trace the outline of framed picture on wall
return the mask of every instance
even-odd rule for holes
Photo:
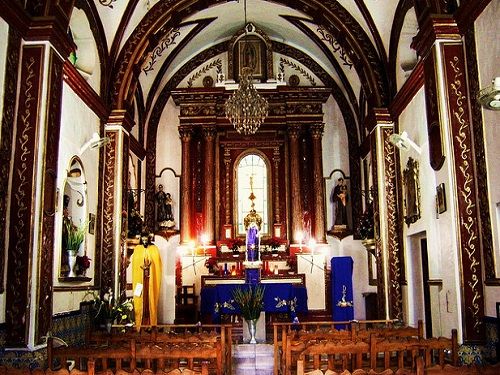
[[[419,167],[417,161],[410,157],[408,160],[406,168],[403,172],[404,194],[404,204],[405,212],[404,217],[405,221],[408,226],[412,223],[416,222],[421,217],[420,208],[420,199],[419,176]]]
[[[445,186],[443,182],[436,187],[436,207],[438,214],[441,214],[445,212],[447,208],[446,203]]]
[[[95,234],[95,228],[96,218],[95,214],[91,213],[89,213],[89,219],[88,230],[89,234]]]
[[[241,39],[237,42],[237,62],[238,80],[241,75],[243,67],[249,67],[252,71],[252,75],[253,79],[261,80],[265,78],[265,71],[263,61],[264,53],[265,53],[262,41],[256,37],[249,36]]]

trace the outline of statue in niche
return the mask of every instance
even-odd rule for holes
[[[334,224],[336,226],[342,226],[347,227],[347,203],[348,197],[347,190],[347,186],[343,178],[340,177],[337,184],[334,189],[332,195],[332,200],[334,204],[335,219]]]
[[[166,193],[163,189],[163,185],[158,185],[158,190],[155,196],[157,207],[156,215],[157,219],[158,226],[161,228],[165,228],[170,229],[175,227],[175,223],[173,215],[172,208],[173,200],[170,193]]]

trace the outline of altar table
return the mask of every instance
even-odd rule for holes
[[[297,313],[308,313],[307,302],[307,290],[305,286],[286,283],[277,283],[275,284],[260,284],[265,288],[264,293],[264,306],[263,311],[270,313],[289,313],[292,319],[296,317]],[[201,288],[201,314],[211,314],[214,322],[220,320],[220,314],[240,314],[240,309],[234,301],[232,292],[236,288],[248,288],[248,284],[225,284]]]

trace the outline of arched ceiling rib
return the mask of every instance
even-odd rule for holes
[[[365,30],[370,29],[366,21],[361,26],[350,13],[339,2],[332,0],[321,0],[307,1],[303,0],[285,1],[273,1],[274,5],[279,4],[290,7],[288,13],[298,12],[329,29],[337,38],[356,65],[356,69],[373,106],[379,106],[387,103],[387,80],[385,76],[385,61],[378,56],[379,52],[373,45],[373,35],[368,35]],[[138,74],[137,67],[133,66],[155,47],[148,37],[163,27],[167,30],[180,24],[182,20],[197,16],[198,11],[212,12],[217,13],[217,8],[225,10],[231,6],[236,7],[241,4],[214,0],[196,1],[167,1],[156,3],[139,23],[127,40],[117,60],[112,79],[111,101],[116,108],[123,108],[132,97]],[[298,38],[287,40],[288,44],[298,46],[306,53],[317,48],[312,40],[306,37],[308,43],[298,42]],[[262,15],[262,26],[259,18],[259,27],[274,33],[269,36],[276,41],[280,36],[275,30],[277,26],[265,21],[272,18]],[[331,66],[331,62],[323,54],[318,59],[322,66]],[[224,25],[226,34],[220,33],[221,37],[231,33],[231,27],[220,21],[220,25]],[[187,46],[184,61],[188,60],[189,55]],[[235,21],[233,25],[235,29],[242,24]],[[260,0],[254,0],[258,3],[267,4],[268,2]],[[280,32],[291,29],[287,28],[277,28]],[[221,14],[213,24],[218,24]],[[274,22],[278,22],[279,17],[273,17]],[[352,4],[356,5],[352,1],[344,4]],[[216,36],[216,27],[213,32]],[[392,5],[394,0],[389,0]],[[367,4],[369,8],[373,4]],[[358,8],[358,18],[360,13]]]

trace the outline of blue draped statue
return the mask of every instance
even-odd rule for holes
[[[257,224],[252,222],[249,226],[247,232],[246,241],[247,261],[259,261],[259,247],[260,243],[259,230]]]

